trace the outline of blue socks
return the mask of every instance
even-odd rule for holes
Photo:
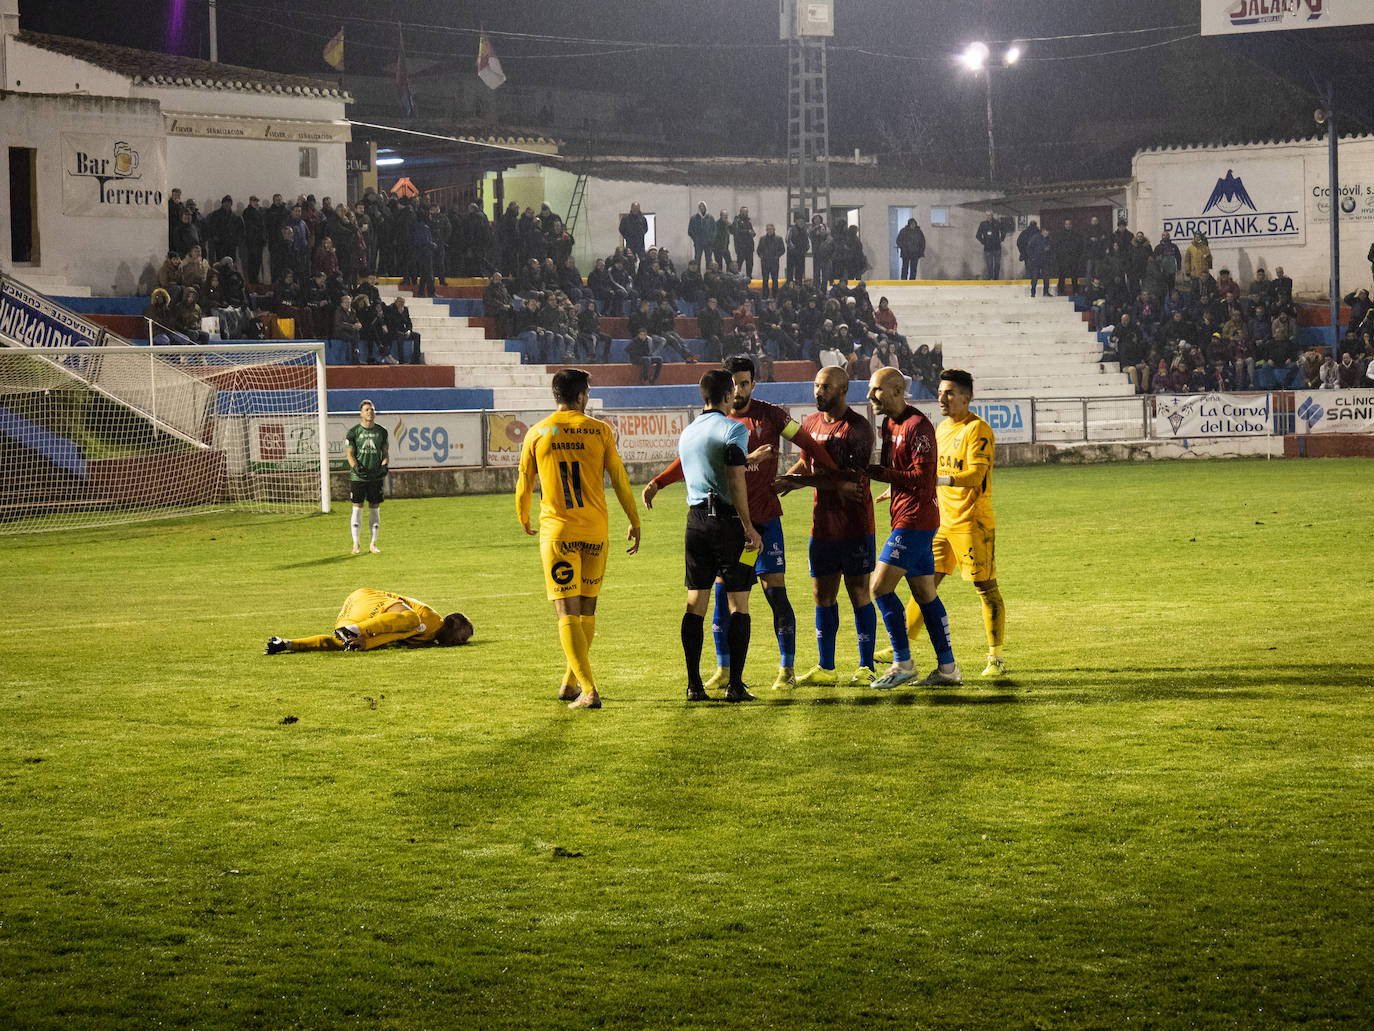
[[[728,634],[730,615],[727,593],[723,584],[718,582],[714,586],[714,602],[712,632],[717,658],[717,666],[724,668],[729,668],[731,655]]]
[[[953,663],[954,657],[950,640],[947,612],[938,595],[930,603],[918,603],[938,662],[942,665]]]
[[[795,664],[795,644],[796,628],[794,611],[789,600],[784,586],[770,588],[764,587],[764,595],[773,612],[775,633],[778,641],[780,659],[779,666],[792,668]]]
[[[815,607],[815,623],[819,657],[818,663],[821,668],[834,671],[835,665],[836,641],[839,624],[839,609],[837,605]]]
[[[855,611],[855,621],[858,643],[860,666],[873,669],[877,623],[877,612],[874,604],[871,602]]]
[[[883,621],[893,646],[894,661],[899,663],[909,661],[911,657],[906,624],[905,609],[894,590],[875,599],[876,607],[882,615]],[[939,605],[939,613],[944,616],[944,609],[937,599],[935,603]],[[945,625],[946,649],[948,650],[947,624]],[[932,640],[934,640],[934,630],[932,629]]]

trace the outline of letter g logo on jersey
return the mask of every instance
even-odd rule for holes
[[[560,586],[565,586],[569,584],[573,578],[574,572],[572,565],[565,561],[558,561],[551,568],[550,573],[554,582]]]

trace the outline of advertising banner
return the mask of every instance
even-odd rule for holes
[[[389,467],[394,470],[468,466],[481,466],[481,414],[474,412],[404,412],[389,414],[379,422],[389,433]],[[269,469],[279,464],[288,468],[317,461],[317,421],[315,415],[270,415],[253,417],[250,421],[248,445],[251,459],[257,469]],[[347,470],[346,433],[359,422],[356,413],[345,416],[329,415],[326,420],[330,469]]]
[[[1028,399],[1001,399],[982,401],[976,399],[970,403],[970,410],[989,425],[993,431],[996,444],[1031,443],[1033,439],[1032,401]],[[937,427],[944,418],[937,403],[932,400],[913,404]],[[876,433],[880,433],[881,419],[877,419]]]
[[[1272,433],[1273,425],[1272,394],[1237,395],[1212,393],[1200,395],[1157,395],[1154,399],[1154,435],[1161,439],[1180,439],[1202,437],[1264,436]]]
[[[487,465],[494,467],[513,467],[518,465],[521,446],[529,428],[547,415],[548,411],[542,412],[487,412]]]
[[[1337,193],[1340,223],[1359,222],[1374,222],[1374,182],[1365,181],[1338,185]],[[1331,191],[1329,183],[1322,182],[1309,187],[1307,199],[1308,218],[1315,223],[1329,223],[1331,212]]]
[[[13,279],[5,278],[0,285],[0,336],[16,344],[33,347],[50,347],[89,346],[97,343],[102,332],[99,327],[89,324],[54,304],[46,298],[25,288]]]
[[[351,125],[345,121],[297,121],[230,117],[173,113],[164,113],[164,121],[168,137],[184,137],[320,144],[348,143],[351,139]]]
[[[1161,228],[1169,232],[1181,250],[1186,250],[1195,232],[1204,233],[1214,249],[1220,244],[1253,243],[1304,244],[1308,195],[1305,183],[1305,167],[1302,158],[1244,158],[1232,155],[1219,156],[1205,164],[1162,165],[1155,176],[1154,192],[1158,199]]]
[[[1294,409],[1296,417],[1296,430],[1300,433],[1374,433],[1374,387],[1367,389],[1329,390],[1306,390],[1294,392]]]
[[[1374,0],[1201,0],[1201,30],[1203,35],[1217,35],[1281,30],[1322,28],[1374,23]]]
[[[151,137],[123,137],[65,133],[61,135],[63,168],[62,185],[62,211],[64,215],[166,219],[166,169],[164,141]]]
[[[616,437],[617,447],[623,462],[660,461],[667,464],[678,456],[678,441],[684,429],[690,424],[692,416],[688,411],[656,411],[634,412],[621,411],[603,414],[600,418],[609,423]]]

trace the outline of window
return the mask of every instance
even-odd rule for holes
[[[318,178],[318,149],[314,147],[300,147],[299,152],[299,174],[301,178]]]
[[[830,209],[831,228],[838,226],[859,227],[861,207],[852,207],[841,205],[832,205]]]
[[[948,226],[949,222],[948,217],[948,209],[943,207],[932,207],[930,215],[930,224],[933,226]]]

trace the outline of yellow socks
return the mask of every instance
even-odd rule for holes
[[[924,620],[919,603],[913,599],[907,605],[905,611],[907,623],[908,640],[913,641],[918,639],[922,632],[924,625]]]
[[[989,644],[989,655],[1001,656],[1002,652],[1005,622],[1005,612],[1004,603],[998,587],[994,586],[986,589],[978,589],[982,609],[983,619]]]
[[[584,692],[590,692],[596,688],[591,673],[588,652],[588,643],[583,631],[582,616],[564,615],[558,618],[558,627],[560,642],[567,658],[569,667]]]

